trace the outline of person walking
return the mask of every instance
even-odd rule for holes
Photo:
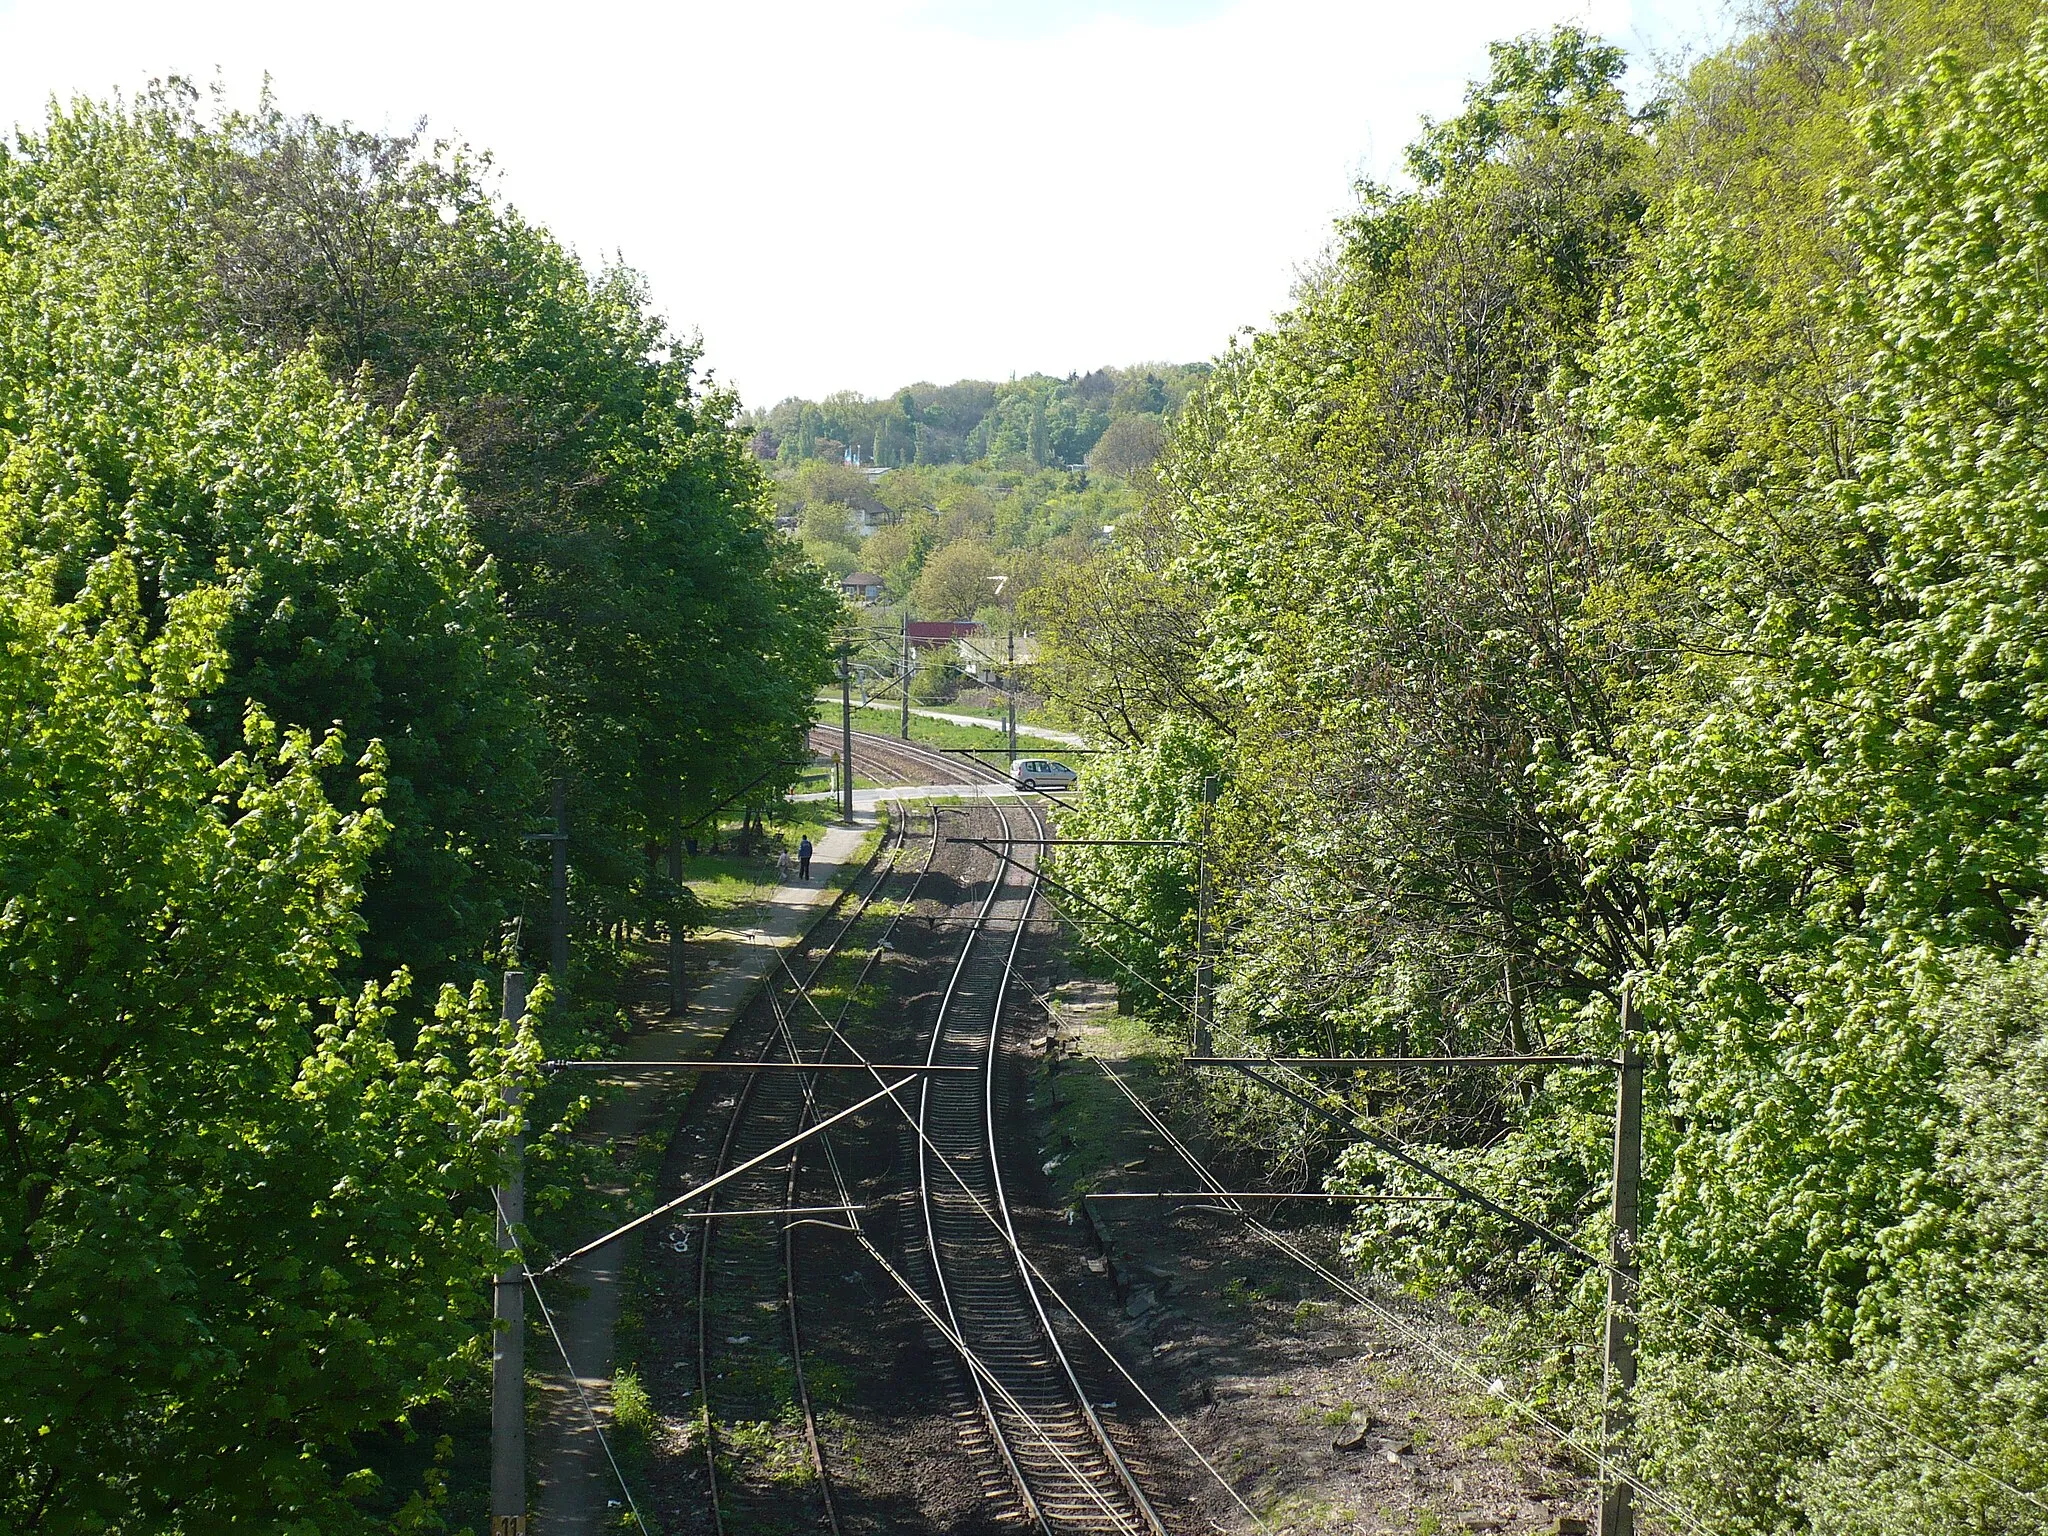
[[[814,847],[806,834],[800,841],[797,852],[800,880],[807,882],[810,877],[810,868]]]
[[[791,856],[786,847],[779,851],[777,863],[778,883],[788,883],[791,872]]]

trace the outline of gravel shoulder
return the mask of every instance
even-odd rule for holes
[[[1395,1533],[1571,1531],[1594,1515],[1595,1493],[1577,1457],[1514,1425],[1478,1382],[1444,1362],[1477,1360],[1480,1342],[1445,1315],[1346,1272],[1335,1251],[1339,1225],[1306,1202],[1255,1207],[1262,1219],[1401,1320],[1398,1328],[1253,1236],[1242,1219],[1204,1202],[1083,1200],[1093,1192],[1177,1192],[1198,1188],[1196,1174],[1137,1114],[1087,1057],[1106,1059],[1149,1102],[1163,1106],[1169,1047],[1137,1020],[1117,1014],[1113,988],[1086,980],[1066,982],[1052,996],[1062,1027],[1041,1033],[1037,1061],[1025,1064],[1044,1209],[1034,1250],[1074,1299],[1091,1298],[1099,1311],[1091,1321],[1216,1472],[1213,1476],[1150,1412],[1125,1408],[1135,1394],[1125,1385],[1117,1417],[1197,1530],[1386,1535]]]
[[[1117,1009],[1113,988],[1069,975],[1055,932],[1041,922],[1024,952],[1029,987],[1052,998],[1057,1024],[1023,991],[1006,1017],[998,1112],[1019,1241],[1075,1314],[1056,1323],[1101,1415],[1171,1531],[1430,1536],[1457,1531],[1573,1531],[1593,1510],[1587,1470],[1506,1418],[1482,1385],[1445,1367],[1443,1357],[1476,1360],[1479,1344],[1444,1315],[1350,1277],[1400,1323],[1347,1299],[1252,1235],[1241,1217],[1194,1202],[1082,1200],[1091,1191],[1186,1192],[1197,1179],[1086,1057],[1104,1057],[1156,1106],[1167,1102],[1168,1044]],[[944,1532],[966,1536],[1020,1529],[977,1433],[959,1363],[881,1268],[846,1235],[820,1223],[793,1229],[805,1363],[841,1523],[847,1532]],[[711,1531],[695,1358],[694,1277],[688,1257],[653,1239],[640,1256],[623,1338],[649,1400],[633,1462],[653,1524],[666,1533]],[[778,1300],[729,1297],[716,1328],[728,1368],[756,1371],[751,1400],[786,1403],[759,1423],[720,1426],[729,1484],[742,1490],[746,1531],[820,1531],[820,1497],[789,1391]],[[960,845],[945,845],[848,1020],[874,1060],[917,1051],[959,938],[947,921],[977,894]],[[913,1281],[919,1271],[914,1142],[902,1119],[883,1104],[854,1118],[832,1144],[877,1248]],[[715,1149],[725,1088],[704,1082],[679,1116],[661,1182],[672,1191],[702,1176]],[[1335,1268],[1336,1223],[1305,1203],[1260,1214],[1321,1261]],[[799,1198],[821,1203],[835,1196],[821,1155],[805,1161]],[[758,1326],[728,1320],[752,1308]],[[828,975],[821,1002],[839,1003]]]

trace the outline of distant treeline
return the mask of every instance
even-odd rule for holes
[[[842,390],[816,402],[792,397],[747,417],[756,454],[791,464],[814,458],[841,460],[851,449],[863,463],[887,467],[986,462],[1013,468],[1082,464],[1119,417],[1149,417],[1161,422],[1175,417],[1189,394],[1209,372],[1209,365],[1149,363],[1125,368],[1105,367],[1061,378],[1036,374],[1002,383],[967,379],[943,386],[921,381],[877,399]]]

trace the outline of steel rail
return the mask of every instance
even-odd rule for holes
[[[945,1265],[936,1227],[936,1211],[931,1186],[927,1135],[919,1135],[918,1170],[920,1204],[934,1287],[945,1314],[948,1332],[963,1340],[967,1338],[945,1276]],[[981,1415],[1027,1517],[1047,1536],[1052,1530],[1020,1465],[979,1374],[970,1371],[970,1379]],[[965,934],[935,1018],[927,1054],[927,1065],[936,1065],[945,1034],[946,1017],[973,948],[974,941],[1001,893],[1005,872],[999,865],[991,878],[988,893],[980,905],[976,923]],[[928,1077],[919,1093],[918,1124],[921,1132],[929,1131],[931,1098]]]
[[[710,1322],[714,1247],[717,1228],[715,1204],[708,1204],[702,1214],[707,1219],[697,1253],[697,1343],[698,1405],[703,1418],[708,1500],[715,1536],[725,1536],[726,1524],[720,1492],[718,1420],[713,1408]],[[836,1504],[815,1440],[815,1421],[801,1364],[801,1343],[792,1317],[790,1324],[793,1366],[829,1529],[837,1536],[843,1536]],[[895,851],[810,969],[809,979],[814,980],[843,944],[889,878],[907,840],[908,823],[903,823]],[[786,1081],[750,1071],[736,1096],[713,1170],[723,1177],[747,1122],[757,1086],[770,1080],[779,1088]],[[766,1063],[779,1040],[771,1029],[757,1054],[756,1064]],[[787,1252],[787,1223],[778,1237],[778,1247]],[[801,1156],[800,1144],[788,1154],[792,1169]],[[786,1176],[784,1206],[795,1206]],[[770,1005],[779,1013],[770,984]],[[716,1192],[706,1198],[715,1203]]]
[[[935,1081],[925,1078],[919,1093],[919,1190],[936,1291],[951,1330],[965,1340],[972,1336],[971,1317],[963,1318],[965,1271],[950,1275],[940,1203],[932,1183],[932,1158],[943,1158],[956,1180],[977,1155],[987,1160],[988,1209],[997,1219],[997,1235],[1005,1243],[1002,1291],[1021,1286],[1030,1302],[1019,1321],[1034,1353],[1042,1355],[1054,1401],[1064,1398],[1094,1465],[1084,1468],[1071,1461],[1072,1447],[1055,1457],[1063,1476],[1055,1487],[1035,1487],[1003,1416],[996,1413],[978,1376],[973,1382],[985,1423],[1014,1479],[1029,1517],[1045,1532],[1090,1527],[1165,1536],[1164,1527],[1102,1425],[1073,1364],[1057,1338],[1016,1239],[1014,1222],[1001,1177],[994,1095],[1001,1042],[1001,1016],[1037,887],[1029,866],[1020,866],[1027,876],[1018,913],[987,1004],[987,1041],[973,1042],[971,1024],[961,1044],[975,1043],[985,1073],[979,1109],[981,1122],[972,1154],[946,1153],[940,1138],[957,1139],[958,1127],[949,1131],[936,1111]],[[999,861],[994,869],[978,922],[967,931],[933,1025],[927,1060],[932,1065],[949,1044],[949,1027],[956,1024],[975,941],[1009,885],[1012,861]],[[1078,1519],[1069,1483],[1080,1493],[1082,1507],[1094,1505],[1102,1518]],[[1007,835],[1010,822],[1000,803],[989,806]],[[975,1286],[986,1299],[991,1287],[984,1279]]]
[[[861,1207],[854,1201],[827,1134],[818,1138],[839,1197],[851,1211],[846,1226],[810,1221],[791,1222],[786,1232],[793,1243],[796,1227],[810,1226],[848,1233],[872,1257],[958,1353],[971,1378],[988,1385],[1054,1458],[1071,1467],[1053,1432],[1033,1418],[1027,1409],[1013,1397],[993,1369],[976,1355],[945,1318],[941,1318],[919,1291],[879,1253],[861,1226],[858,1213]],[[855,1066],[873,1076],[876,1065],[861,1056],[842,1031],[852,997],[882,953],[888,937],[908,908],[895,915],[841,1007],[837,1020],[826,1018],[810,995],[808,985],[784,964],[785,974],[797,992],[824,1024],[829,1035],[820,1048],[818,1060],[823,1061],[835,1047],[843,1047],[856,1057]],[[916,1115],[901,1097],[890,1098],[913,1131],[921,1135]],[[809,1078],[803,1083],[809,1115],[820,1117]],[[938,812],[933,810],[933,840],[925,868],[927,872],[937,845]],[[1012,1493],[1017,1487],[1006,1466],[997,1473]],[[985,1429],[988,1417],[977,1410],[975,1420],[977,1427]],[[977,1206],[989,1220],[995,1221],[985,1206]],[[948,1167],[957,1182],[960,1174]],[[963,1070],[978,1071],[978,1066]]]
[[[828,1523],[836,1536],[841,1536],[842,1528],[818,1432],[815,1411],[803,1365],[803,1345],[796,1274],[795,1223],[788,1223],[780,1230],[785,1316],[791,1347],[791,1358],[803,1419],[805,1437],[826,1506]],[[841,1021],[884,950],[884,943],[902,915],[899,909],[867,956],[849,991],[841,1012]],[[771,980],[766,991],[778,1020],[779,1033],[790,1056],[801,1062],[801,1052]],[[857,1210],[827,1139],[820,1137],[848,1220],[858,1226]],[[928,874],[938,847],[938,813],[933,810],[931,836],[926,855],[904,899],[906,907]],[[802,1097],[798,1111],[800,1119],[819,1119],[814,1094],[815,1076],[806,1075],[797,1080]],[[786,1174],[786,1200],[794,1208],[798,1197],[803,1155],[800,1149],[792,1153]],[[797,984],[805,993],[820,971],[822,962]],[[819,1065],[833,1045],[829,1036],[819,1050]],[[907,843],[908,821],[904,822],[903,840]]]
[[[1065,1297],[1021,1247],[987,1204],[980,1199],[942,1152],[934,1147],[931,1151],[981,1217],[993,1228],[1017,1264],[1029,1271],[1044,1295],[1059,1305],[1060,1310],[1087,1337],[1110,1366],[1222,1489],[1260,1530],[1270,1529],[1214,1465],[1206,1458],[1097,1333],[1088,1324],[1074,1303]],[[791,1227],[812,1226],[853,1235],[874,1258],[876,1252],[863,1236],[857,1213],[875,1206],[863,1207],[854,1202],[842,1177],[836,1185],[851,1214],[845,1225],[806,1220],[791,1223]],[[971,1370],[986,1371],[985,1365],[964,1342],[945,1332],[944,1322],[914,1290],[909,1297],[948,1340]],[[847,1049],[859,1060],[858,1051],[799,987],[799,994],[830,1032],[834,1043]],[[914,1137],[924,1137],[913,1112],[898,1098],[892,1096],[891,1101],[905,1117]],[[1051,1012],[1052,1006],[1019,977],[1018,984]],[[899,1285],[906,1283],[892,1267],[878,1258],[884,1271]],[[1039,1439],[1047,1439],[1043,1427],[1019,1413]],[[829,1135],[818,1138],[829,1160],[833,1159]],[[1446,1199],[1450,1197],[1420,1196],[1422,1200]],[[871,1074],[880,1082],[879,1076],[868,1063]]]
[[[1112,1529],[1166,1536],[1165,1528],[1096,1413],[1076,1369],[1056,1335],[1020,1245],[1001,1176],[994,1099],[1003,1010],[1038,890],[1037,870],[999,855],[988,893],[965,935],[933,1025],[926,1065],[936,1067],[978,934],[986,930],[1014,867],[1027,875],[1021,907],[1002,958],[989,1011],[987,1042],[979,1054],[984,1075],[979,1152],[989,1160],[991,1203],[976,1214],[996,1219],[996,1235],[1005,1245],[1005,1269],[1029,1298],[1031,1329],[1058,1370],[1061,1394],[1071,1399],[1110,1489],[1105,1490],[1055,1442],[995,1375],[990,1377],[1012,1411],[1041,1438],[1069,1482],[1098,1507]],[[969,1335],[947,1276],[931,1176],[931,1157],[946,1157],[933,1140],[933,1076],[927,1075],[920,1086],[917,1131],[919,1143],[919,1192],[935,1285],[949,1331],[963,1348]],[[1049,1510],[1032,1487],[1002,1417],[995,1412],[979,1370],[969,1370],[980,1414],[1028,1517],[1047,1533],[1074,1523]],[[933,756],[917,745],[856,733],[856,755],[887,756],[929,772]],[[1008,784],[1008,775],[983,763],[971,762],[980,780]],[[1006,841],[1010,840],[1011,821],[999,803],[989,804]],[[1041,838],[1047,829],[1036,807],[1019,795]],[[947,1169],[956,1181],[962,1177],[956,1157]]]
[[[793,1229],[799,1222],[785,1220],[778,1233],[783,1308],[791,1351],[791,1363],[807,1446],[817,1476],[828,1528],[837,1536],[843,1529],[817,1429],[816,1415],[803,1362],[804,1351],[796,1281]],[[778,1023],[753,1063],[724,1063],[723,1070],[748,1070],[747,1084],[737,1098],[720,1153],[721,1166],[728,1158],[738,1130],[752,1105],[761,1070],[803,1067],[802,1058],[771,978],[765,994]],[[699,1400],[705,1417],[707,1465],[714,1527],[723,1536],[724,1522],[719,1500],[715,1418],[711,1412],[709,1302],[712,1234],[708,1227],[699,1250],[698,1336]],[[909,820],[899,820],[897,846],[889,867],[879,873],[853,911],[798,984],[806,992],[850,936],[888,880],[894,877],[909,835]],[[784,1203],[794,1214],[804,1146],[792,1146],[783,1176]],[[901,912],[893,916],[880,941],[871,949],[849,993],[847,1007],[876,964]],[[934,808],[930,843],[905,900],[912,900],[929,872],[937,850],[939,817]],[[798,1073],[798,1085],[802,1098],[797,1107],[799,1132],[814,1107],[814,1069]],[[855,759],[879,755],[863,732]],[[794,1061],[769,1061],[779,1039]],[[934,764],[919,764],[914,756],[891,751],[889,756],[932,771]],[[854,1206],[840,1179],[843,1207]],[[815,1070],[831,1047],[827,1040]],[[780,962],[789,969],[786,955]]]
[[[1021,1261],[1023,1250],[1016,1233],[1004,1183],[998,1145],[995,1095],[1003,1016],[1024,935],[1028,929],[1039,888],[1035,869],[1026,889],[1024,907],[1017,920],[1007,949],[991,1012],[984,1093],[987,1156],[996,1205],[1023,1288],[1030,1299],[1040,1327],[1108,1464],[1136,1507],[1144,1526],[1156,1536],[1166,1536],[1164,1524],[1115,1446],[1090,1401],[1077,1372],[1058,1339],[1031,1273]],[[1031,802],[1020,799],[1020,804],[1042,837],[1048,830],[1041,812]],[[1011,828],[1000,803],[994,807],[1007,838]]]

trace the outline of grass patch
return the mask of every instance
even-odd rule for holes
[[[910,722],[910,740],[915,744],[946,748],[967,748],[987,752],[1006,763],[1008,755],[1007,731],[994,727],[969,726],[912,715]],[[855,729],[897,737],[900,721],[898,710],[893,706],[876,705],[864,706],[856,705],[853,712]],[[1020,740],[1019,751],[1024,751],[1024,743]],[[826,720],[824,724],[829,727],[834,721]]]
[[[1033,1106],[1049,1137],[1046,1156],[1062,1159],[1053,1176],[1055,1191],[1069,1203],[1099,1188],[1113,1187],[1126,1176],[1123,1163],[1131,1156],[1134,1129],[1142,1134],[1145,1128],[1134,1125],[1135,1113],[1118,1088],[1089,1062],[1067,1060],[1056,1074],[1042,1066],[1033,1077]],[[1111,1059],[1115,1071],[1142,1097],[1157,1103],[1162,1095],[1160,1087],[1180,1049],[1140,1017],[1101,1010],[1061,1015],[1080,1034],[1079,1053]],[[1148,1149],[1148,1163],[1162,1169],[1172,1166],[1170,1151]]]
[[[744,927],[755,921],[780,886],[775,856],[785,847],[793,854],[799,839],[808,834],[816,843],[827,828],[836,825],[834,808],[830,802],[795,802],[768,816],[766,845],[745,856],[729,849],[717,853],[703,852],[684,861],[683,879],[706,909],[706,926],[730,928]],[[886,814],[862,838],[834,876],[834,888],[841,888],[857,874],[886,830]],[[721,843],[737,836],[737,820],[721,830]],[[712,841],[708,835],[700,846],[709,847]]]

